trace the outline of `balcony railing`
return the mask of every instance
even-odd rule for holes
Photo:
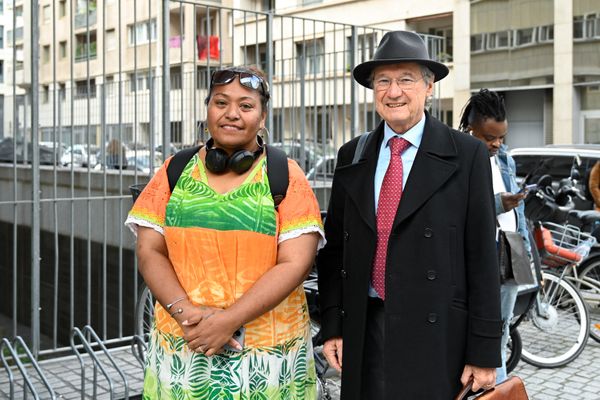
[[[97,11],[95,10],[90,10],[88,14],[85,13],[85,12],[78,14],[75,15],[74,24],[74,29],[76,29],[83,28],[89,26],[87,25],[92,26],[96,24],[97,16]],[[88,18],[89,15],[89,20]]]
[[[86,43],[78,43],[76,49],[75,60],[76,62],[83,61],[90,59],[95,59],[97,55],[97,42],[90,42],[89,51],[87,51],[87,47]]]

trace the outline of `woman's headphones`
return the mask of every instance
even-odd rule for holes
[[[231,156],[224,150],[219,148],[213,148],[214,141],[211,137],[206,144],[206,151],[205,164],[208,170],[216,174],[220,174],[226,172],[228,169],[240,174],[248,171],[254,162],[263,152],[263,141],[261,137],[257,135],[256,140],[259,147],[256,151],[252,152],[244,149],[235,151]]]

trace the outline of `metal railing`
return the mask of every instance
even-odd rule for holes
[[[207,139],[205,96],[212,71],[228,65],[257,64],[266,70],[273,99],[269,104],[266,141],[283,147],[307,171],[335,158],[336,149],[349,139],[376,126],[380,119],[372,106],[372,92],[357,85],[350,74],[355,64],[370,59],[385,30],[327,21],[229,8],[190,1],[161,1],[145,0],[97,1],[94,13],[85,13],[85,23],[75,10],[75,2],[68,2],[65,10],[58,0],[47,2],[54,17],[40,22],[38,1],[23,2],[23,7],[30,7],[31,20],[25,20],[24,69],[20,69],[15,46],[4,50],[13,56],[4,62],[6,69],[0,140],[0,277],[0,337],[24,336],[34,356],[68,350],[72,327],[90,325],[97,327],[99,341],[109,343],[130,340],[134,332],[133,317],[139,281],[134,251],[134,238],[122,224],[132,203],[127,189],[131,184],[146,182],[164,159],[177,149]],[[96,48],[96,58],[77,61],[77,37],[86,49]],[[110,143],[117,143],[128,160],[111,165]],[[438,54],[442,38],[426,36],[431,55]],[[40,60],[38,52],[44,46],[51,46],[49,60]],[[18,21],[13,12],[13,27]]]

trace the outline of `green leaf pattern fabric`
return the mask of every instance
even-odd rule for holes
[[[182,338],[153,329],[151,333],[146,362],[143,399],[208,400],[316,400],[316,376],[309,328],[304,337],[298,337],[278,346],[255,348],[246,348],[240,353],[229,351],[210,357],[190,351]]]

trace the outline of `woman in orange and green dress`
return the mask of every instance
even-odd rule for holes
[[[314,399],[316,395],[316,378],[310,333],[308,309],[302,283],[311,268],[316,251],[324,242],[318,203],[302,171],[294,161],[288,159],[289,183],[286,196],[276,209],[271,195],[266,168],[266,156],[257,136],[264,127],[269,94],[264,75],[254,68],[229,68],[213,73],[207,101],[207,126],[212,139],[188,162],[171,194],[166,171],[169,158],[141,193],[125,222],[137,234],[137,254],[140,272],[157,301],[154,326],[151,332],[144,377],[144,399]],[[242,326],[245,332],[243,343],[236,341],[233,336]]]

